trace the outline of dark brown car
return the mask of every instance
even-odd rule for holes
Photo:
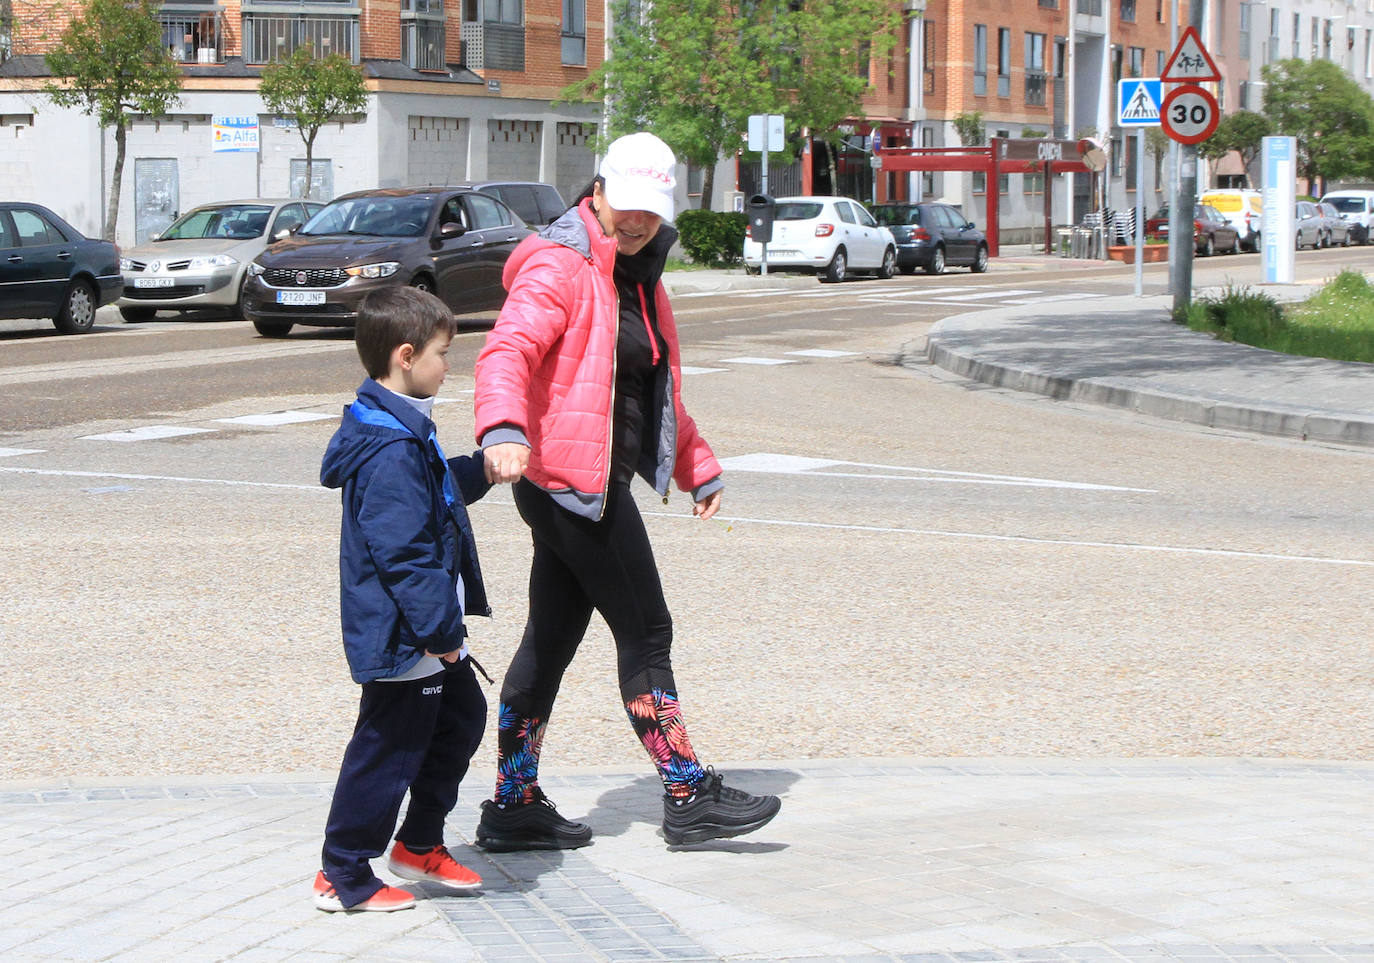
[[[505,262],[520,240],[531,233],[518,216],[498,200],[464,185],[441,187],[378,189],[339,196],[289,237],[273,244],[250,264],[241,304],[244,315],[263,336],[282,337],[295,325],[353,327],[359,303],[368,292],[382,286],[407,285],[433,292],[457,314],[496,310],[506,296],[500,279]]]

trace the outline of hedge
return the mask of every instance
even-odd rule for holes
[[[747,216],[743,213],[700,210],[684,210],[677,216],[676,223],[681,246],[694,263],[705,265],[739,263],[742,259]]]

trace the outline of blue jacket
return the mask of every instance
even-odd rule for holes
[[[441,655],[460,649],[466,635],[462,613],[490,615],[466,504],[481,498],[489,489],[480,454],[443,460],[432,421],[369,378],[358,390],[356,402],[344,410],[341,425],[331,439],[321,466],[321,483],[329,488],[341,488],[343,505],[340,546],[341,623],[344,645],[353,680],[362,683],[404,673],[428,651]],[[458,573],[462,576],[466,600],[460,608],[456,594]]]

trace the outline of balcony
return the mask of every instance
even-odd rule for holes
[[[221,64],[225,58],[225,30],[221,15],[218,10],[197,11],[193,9],[171,10],[164,8],[159,15],[163,46],[178,63]]]
[[[319,57],[338,53],[356,65],[359,61],[359,24],[356,16],[271,15],[245,12],[243,16],[243,55],[246,63],[261,64],[281,62],[288,58],[300,47],[310,45]]]
[[[1028,72],[1025,76],[1025,103],[1029,106],[1044,106],[1046,102],[1047,75],[1042,72]]]
[[[416,70],[442,71],[446,69],[445,46],[445,25],[442,19],[407,18],[411,15],[402,14],[401,29],[401,61]]]

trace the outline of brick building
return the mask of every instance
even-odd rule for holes
[[[164,0],[160,14],[164,40],[186,75],[179,104],[164,116],[137,117],[129,131],[117,241],[132,244],[161,229],[175,213],[206,201],[240,197],[299,195],[305,184],[304,144],[289,122],[267,112],[256,91],[263,67],[308,43],[318,50],[340,53],[362,68],[369,96],[365,113],[324,127],[314,145],[312,196],[327,197],[367,187],[490,179],[545,180],[574,195],[595,171],[592,138],[602,115],[600,103],[551,104],[561,91],[599,65],[604,43],[604,6],[592,0],[518,0]],[[84,230],[98,233],[107,199],[114,151],[112,134],[78,111],[59,109],[40,93],[48,74],[43,56],[80,5],[74,0],[0,0],[0,46],[8,55],[0,67],[0,179],[5,195],[47,203]],[[216,121],[231,117],[256,134],[256,150],[215,150]]]

